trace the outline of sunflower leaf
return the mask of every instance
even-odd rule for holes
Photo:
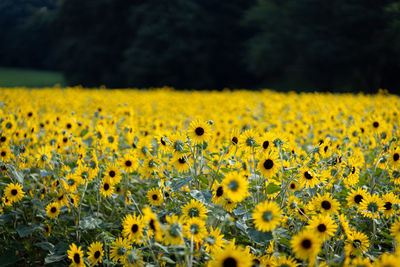
[[[254,228],[249,228],[247,231],[249,237],[254,241],[258,243],[265,244],[267,244],[273,239],[272,232],[261,232]]]
[[[267,187],[266,188],[266,193],[269,194],[273,194],[280,191],[281,189],[281,187],[280,186],[273,183],[269,183]]]

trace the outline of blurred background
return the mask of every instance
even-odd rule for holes
[[[0,86],[25,86],[38,87],[52,85],[82,85],[86,87],[106,86],[111,88],[172,86],[178,89],[268,88],[280,90],[376,92],[380,88],[388,89],[390,93],[398,93],[400,88],[400,1],[338,0],[325,1],[317,0],[238,0],[223,1],[201,0],[145,0],[0,0]]]

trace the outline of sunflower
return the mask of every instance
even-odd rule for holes
[[[46,165],[47,164],[50,162],[51,158],[51,150],[48,146],[44,146],[38,150],[36,158],[37,166],[43,169]]]
[[[53,218],[57,217],[58,216],[60,211],[60,207],[58,203],[57,202],[53,202],[49,204],[48,204],[46,208],[46,213],[48,217]]]
[[[319,253],[319,252],[321,248],[321,241],[313,232],[309,231],[302,231],[293,237],[290,243],[292,249],[294,253],[299,259],[306,260],[314,260]]]
[[[389,163],[392,168],[395,169],[399,170],[400,164],[400,148],[398,147],[394,149],[393,149],[390,154],[390,158]]]
[[[110,197],[111,195],[114,191],[114,186],[110,179],[103,179],[102,182],[100,189],[101,194],[105,197]]]
[[[158,206],[162,204],[164,200],[163,199],[163,195],[160,189],[156,188],[152,188],[154,189],[150,189],[147,194],[147,197],[149,201],[152,206]]]
[[[143,218],[140,216],[133,215],[129,214],[130,215],[126,215],[124,219],[122,224],[123,226],[122,235],[127,239],[132,242],[134,242],[139,243],[140,241],[143,237],[143,229],[144,225]]]
[[[119,183],[121,180],[121,176],[120,171],[117,165],[115,164],[111,164],[109,165],[108,165],[106,170],[104,174],[105,175],[104,178],[106,179],[114,185],[115,184]]]
[[[188,136],[193,140],[194,140],[194,143],[200,143],[209,141],[209,140],[211,136],[211,130],[209,124],[204,121],[196,120],[191,122],[188,132]]]
[[[184,153],[187,148],[185,143],[187,139],[183,134],[179,133],[176,133],[171,136],[171,144],[170,148],[171,148],[174,155]]]
[[[334,214],[338,212],[338,209],[340,205],[338,201],[331,196],[329,192],[323,195],[321,195],[318,193],[316,197],[313,198],[313,204],[314,210],[318,211],[323,214]]]
[[[309,188],[313,188],[319,183],[319,179],[317,178],[315,173],[310,169],[308,167],[304,167],[300,169],[299,170],[299,176],[298,180],[303,187]]]
[[[362,201],[366,196],[368,194],[366,189],[359,188],[356,190],[353,189],[349,194],[346,199],[348,204],[350,205],[354,205],[358,207],[359,207]]]
[[[192,217],[194,218],[189,218],[184,222],[183,229],[183,236],[190,240],[193,238],[193,242],[197,243],[202,242],[205,237],[206,237],[208,233],[207,232],[205,221],[197,217]]]
[[[227,198],[224,198],[222,202],[222,206],[226,211],[230,212],[237,207],[237,202],[235,202]]]
[[[147,158],[144,161],[140,171],[145,175],[143,176],[151,176],[158,173],[158,166],[160,163],[160,161],[155,157],[151,156]]]
[[[334,220],[328,215],[319,215],[311,218],[307,227],[309,230],[313,232],[321,238],[319,239],[325,240],[335,235],[335,232],[338,226],[336,225]]]
[[[143,214],[143,221],[147,226],[147,232],[146,232],[149,237],[153,237],[154,236],[157,241],[161,241],[162,239],[162,234],[159,221],[158,220],[156,214],[152,211],[150,207],[147,206],[142,210]]]
[[[353,255],[357,256],[358,255],[362,255],[362,253],[368,250],[369,246],[369,241],[368,237],[364,233],[356,231],[351,231],[346,241],[345,247],[346,255]]]
[[[212,255],[213,259],[209,264],[210,267],[222,267],[231,266],[244,267],[248,267],[252,266],[252,260],[250,256],[246,251],[239,248],[236,248],[235,245],[231,242],[222,250],[218,250]]]
[[[240,135],[240,131],[237,129],[233,129],[235,130],[232,130],[230,137],[230,145],[233,147],[237,147],[239,142]]]
[[[279,158],[271,149],[269,152],[265,153],[261,153],[260,157],[259,158],[258,168],[263,176],[266,178],[269,178],[275,175],[277,171],[279,162],[278,159]]]
[[[391,235],[395,237],[395,239],[399,244],[400,242],[400,220],[396,220],[396,222],[394,222],[391,226]]]
[[[102,259],[104,255],[103,244],[99,242],[94,242],[89,246],[87,254],[90,264],[93,266],[99,263],[102,263]]]
[[[246,178],[240,173],[234,173],[230,172],[232,173],[227,174],[223,180],[222,182],[223,190],[226,195],[227,198],[234,202],[240,202],[246,198],[248,196],[249,192],[248,193],[249,184]]]
[[[208,235],[204,243],[204,247],[207,252],[210,253],[213,251],[219,250],[223,247],[224,243],[223,237],[225,236],[222,234],[221,233],[221,229],[217,227],[215,228],[211,227]]]
[[[174,167],[175,165],[176,170],[179,172],[185,172],[189,170],[189,165],[187,161],[189,159],[183,154],[179,154],[181,155],[174,156],[171,160]]]
[[[383,208],[383,215],[387,218],[388,218],[396,214],[396,210],[394,209],[394,205],[397,204],[399,204],[399,200],[396,195],[392,192],[391,192],[383,195],[382,194]]]
[[[257,138],[257,143],[260,144],[261,147],[260,148],[262,152],[266,153],[271,150],[274,146],[274,141],[276,138],[276,137],[273,133],[269,132],[265,132],[261,137]]]
[[[375,194],[373,195],[367,194],[360,204],[359,210],[362,214],[364,217],[368,217],[373,219],[378,217],[379,215],[379,211],[383,210],[384,203],[383,202],[379,197],[379,196]]]
[[[73,242],[70,246],[68,252],[67,250],[68,256],[68,258],[72,260],[72,262],[70,265],[70,267],[81,267],[85,266],[84,260],[83,257],[83,252],[80,246],[78,248]]]
[[[47,223],[46,223],[43,228],[43,234],[47,237],[49,237],[51,234],[51,225]]]
[[[281,267],[295,267],[299,266],[299,265],[293,257],[284,255],[280,255],[279,258],[276,259],[276,263],[272,266]]]
[[[1,147],[0,150],[0,161],[3,162],[8,162],[10,160],[11,156],[11,152],[9,148],[7,147]]]
[[[183,244],[183,240],[182,231],[183,227],[181,218],[175,215],[171,215],[173,216],[167,216],[166,219],[167,222],[167,226],[163,228],[165,234],[164,239],[165,244],[168,245],[179,245]]]
[[[138,165],[138,160],[136,156],[133,152],[126,154],[122,159],[121,157],[119,164],[123,170],[127,173],[134,172],[132,171],[136,170],[139,164]]]
[[[247,153],[251,153],[255,148],[257,145],[257,136],[258,136],[254,130],[251,129],[246,131],[240,135],[239,143],[239,147],[244,151]]]
[[[182,209],[183,216],[186,218],[197,218],[195,217],[205,220],[207,217],[207,210],[204,204],[197,200],[193,199],[191,199],[190,202],[185,205]]]
[[[8,198],[11,203],[18,202],[24,197],[25,193],[22,189],[23,188],[20,184],[16,183],[17,184],[11,183],[9,184],[8,184],[4,191],[4,195]]]
[[[266,232],[274,230],[280,223],[281,215],[281,211],[279,206],[276,202],[270,201],[265,201],[265,202],[258,204],[252,214],[254,221],[255,227],[260,231]]]
[[[389,254],[388,252],[383,252],[378,260],[374,262],[374,266],[381,267],[397,267],[400,259],[398,254]]]
[[[167,153],[169,150],[170,145],[170,141],[168,139],[166,135],[159,135],[155,136],[156,141],[157,139],[158,149],[163,153]]]
[[[297,191],[299,188],[299,186],[297,182],[293,180],[293,181],[290,182],[288,186],[288,189],[292,191]]]
[[[222,185],[220,184],[214,184],[212,190],[213,188],[213,194],[212,199],[213,203],[217,205],[222,203],[222,202],[224,198],[224,190]]]
[[[110,256],[111,260],[115,261],[119,261],[123,264],[126,260],[127,255],[131,248],[131,245],[129,245],[129,240],[125,238],[119,237],[113,242],[112,242],[110,250]]]

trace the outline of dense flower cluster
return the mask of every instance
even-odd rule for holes
[[[375,95],[353,95],[276,93],[271,91],[177,92],[167,87],[146,91],[69,88],[65,89],[50,88],[39,90],[17,89],[2,89],[0,95],[0,215],[0,253],[7,256],[8,264],[36,265],[62,263],[73,266],[121,264],[127,266],[141,266],[148,263],[159,266],[191,266],[198,265],[221,266],[304,266],[308,265],[395,266],[400,259],[397,243],[400,239],[399,201],[400,187],[400,141],[399,137],[400,99],[385,92]]]

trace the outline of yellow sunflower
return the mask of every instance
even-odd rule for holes
[[[310,188],[314,188],[319,182],[319,180],[316,175],[312,170],[307,167],[302,167],[304,168],[299,169],[299,175],[298,180],[303,187]]]
[[[182,219],[175,215],[171,215],[173,216],[167,216],[166,219],[167,223],[166,227],[163,228],[165,236],[164,237],[164,243],[167,245],[179,245],[183,244],[183,234],[182,232],[183,228]]]
[[[292,239],[290,243],[292,249],[294,253],[299,259],[306,260],[314,260],[319,253],[319,252],[321,248],[321,241],[313,232],[309,231],[303,231],[292,237]]]
[[[359,207],[362,201],[365,197],[368,194],[366,189],[359,188],[356,190],[353,189],[349,194],[346,199],[349,206],[350,205],[354,205],[358,207]]]
[[[218,228],[215,228],[211,227],[207,238],[205,239],[204,246],[205,250],[209,253],[213,251],[219,250],[223,247],[224,243],[223,237],[225,236],[222,234],[221,233],[221,229],[217,227]]]
[[[84,260],[83,257],[83,252],[80,246],[78,248],[73,242],[70,246],[68,252],[67,250],[68,256],[68,258],[72,260],[72,262],[70,265],[70,267],[81,267],[85,266]]]
[[[279,206],[276,202],[270,201],[265,201],[265,202],[258,204],[252,214],[254,221],[255,227],[260,231],[266,232],[274,230],[280,223],[281,217],[281,211]]]
[[[102,263],[102,259],[104,255],[103,244],[99,242],[94,242],[89,246],[87,254],[90,264],[93,266],[97,264]]]
[[[163,195],[160,189],[156,188],[152,188],[154,189],[150,189],[147,194],[147,197],[149,201],[152,206],[158,206],[162,204],[164,200],[163,197]]]
[[[46,213],[48,217],[53,218],[57,217],[58,216],[60,211],[60,207],[58,203],[57,202],[53,202],[53,203],[48,204],[46,208]]]
[[[396,214],[397,211],[394,209],[394,205],[397,204],[399,204],[399,200],[397,196],[392,192],[391,192],[383,195],[382,194],[383,208],[383,215],[387,218],[388,218]]]
[[[131,249],[131,245],[129,244],[129,240],[121,237],[119,237],[113,242],[112,242],[110,250],[110,257],[114,262],[118,261],[122,263],[123,263],[127,260],[126,259],[128,253]]]
[[[319,215],[311,218],[307,227],[308,229],[320,237],[320,239],[325,240],[335,235],[336,230],[338,226],[336,225],[334,220],[328,215]]]
[[[105,178],[107,179],[103,179],[102,182],[100,189],[101,194],[105,197],[111,197],[111,195],[114,191],[114,186],[112,182],[111,183],[110,179],[109,179]]]
[[[193,218],[197,217],[204,220],[207,218],[207,210],[204,204],[197,200],[193,199],[191,199],[191,201],[185,205],[182,209],[183,216],[186,218]]]
[[[192,217],[194,218],[189,218],[184,222],[183,229],[183,236],[190,240],[193,238],[193,242],[197,243],[202,242],[205,237],[206,237],[208,233],[207,232],[205,221],[197,217]]]
[[[244,267],[248,267],[252,266],[252,260],[250,255],[246,251],[239,248],[237,248],[232,244],[230,243],[222,250],[215,251],[212,255],[213,259],[209,264],[210,267],[220,267],[231,266]]]
[[[188,157],[185,156],[185,154],[175,155],[171,160],[171,162],[178,172],[185,172],[189,170]]]
[[[132,152],[127,154],[122,158],[121,158],[119,163],[120,163],[121,168],[127,173],[134,172],[132,171],[136,170],[139,164],[138,165],[138,160],[137,156],[133,153]]]
[[[239,146],[241,150],[245,151],[245,153],[251,153],[256,148],[257,144],[258,134],[253,130],[251,129],[246,131],[240,135],[239,142]]]
[[[379,195],[375,194],[373,195],[367,194],[360,204],[360,206],[359,210],[364,217],[372,218],[377,218],[379,215],[379,211],[383,210],[384,203],[383,202],[379,197]]]
[[[114,185],[120,182],[121,180],[121,176],[119,168],[116,164],[111,164],[109,165],[108,165],[106,170],[104,174],[105,175],[104,178],[107,179],[108,179],[108,181]]]
[[[198,120],[196,120],[191,122],[188,132],[188,136],[195,142],[193,143],[200,143],[209,141],[209,140],[211,136],[211,130],[210,126],[207,122]]]
[[[11,203],[18,202],[24,197],[25,193],[22,189],[23,188],[20,184],[16,183],[17,184],[11,183],[9,184],[8,184],[4,191],[4,195],[8,198]]]
[[[123,227],[122,233],[124,237],[125,238],[132,242],[139,243],[140,241],[143,237],[143,231],[144,223],[142,218],[143,217],[134,215],[128,214],[130,215],[126,215],[122,223]]]
[[[368,250],[369,246],[369,241],[368,237],[364,233],[356,231],[351,231],[346,241],[345,246],[346,255],[353,255],[357,256],[358,255],[362,255],[362,253]]]
[[[391,235],[395,237],[395,241],[396,239],[397,243],[400,243],[400,220],[395,220],[397,221],[393,223],[390,230],[391,230]]]
[[[249,194],[248,190],[249,186],[249,184],[247,180],[242,174],[234,172],[230,172],[232,173],[227,174],[223,180],[222,183],[224,193],[225,193],[227,198],[234,202],[240,202],[244,200]]]
[[[319,212],[323,214],[334,214],[338,212],[338,207],[339,209],[340,204],[337,200],[332,197],[330,193],[325,193],[324,195],[320,195],[319,192],[316,197],[313,198],[313,206],[314,210]]]
[[[269,178],[275,175],[278,169],[280,163],[278,155],[271,150],[265,153],[261,153],[259,158],[258,169],[265,178]]]

